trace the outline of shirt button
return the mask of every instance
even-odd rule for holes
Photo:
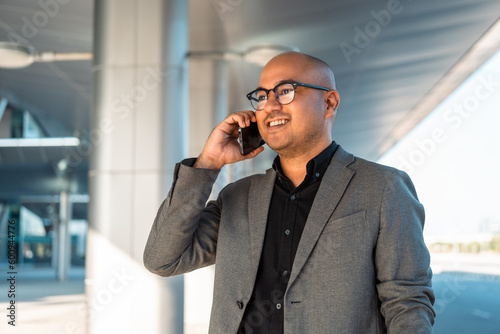
[[[296,196],[294,195],[293,194],[290,198],[292,201],[296,199]]]
[[[275,305],[277,306],[276,307],[278,310],[281,309],[282,305],[279,303]]]
[[[286,234],[284,235],[288,235],[286,236],[290,235],[291,231],[288,229],[286,229],[284,233]]]
[[[288,273],[287,269],[286,271],[285,269],[282,273],[283,276],[286,276]]]
[[[320,177],[320,173],[316,173],[315,175],[316,177]]]

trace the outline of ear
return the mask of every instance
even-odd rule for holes
[[[339,104],[339,95],[337,91],[336,90],[332,90],[327,93],[326,97],[327,111],[326,109],[325,119],[331,117],[335,118],[337,110],[337,108]]]

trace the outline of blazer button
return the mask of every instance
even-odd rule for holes
[[[238,305],[239,309],[243,309],[244,304],[242,303],[244,302],[238,301],[235,303]]]

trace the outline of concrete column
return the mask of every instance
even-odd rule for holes
[[[214,107],[213,128],[225,119],[229,114],[239,110],[228,110],[229,100],[229,93],[228,66],[229,68],[228,60],[213,60],[214,64],[214,76],[213,83],[215,87],[213,93],[214,99],[213,103]],[[213,191],[216,195],[225,186],[231,182],[233,182],[240,178],[240,172],[243,167],[242,162],[240,162],[235,164],[227,165],[223,167]]]
[[[228,65],[226,60],[214,60],[214,76],[213,80],[214,88],[214,99],[213,103],[214,107],[214,116],[213,125],[214,127],[225,119],[228,115],[228,73]]]
[[[188,138],[187,130],[188,122],[186,59],[188,43],[188,2],[183,0],[95,0],[94,56],[94,104],[90,139],[92,150],[89,173],[89,224],[87,254],[86,281],[88,333],[183,333],[183,277],[164,279],[147,272],[142,263],[142,256],[146,240],[157,210],[170,188],[174,164],[187,156]]]
[[[63,191],[60,193],[59,210],[59,216],[57,232],[57,279],[62,282],[67,280],[70,266],[71,249],[70,246],[69,234],[68,227],[70,218],[71,220],[72,210],[72,205],[67,191]]]
[[[213,105],[213,119],[211,129],[212,129],[221,122],[228,116],[228,65],[226,60],[208,60],[213,62]],[[213,188],[213,194],[218,194],[222,189],[229,182],[232,169],[231,164],[223,167]]]

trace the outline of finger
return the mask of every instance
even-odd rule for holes
[[[256,119],[255,112],[254,112],[250,110],[244,110],[246,111],[241,111],[249,118],[247,119],[251,122],[255,122],[257,121]]]
[[[259,154],[264,151],[264,146],[261,146],[259,147],[246,155],[245,154],[245,159],[251,159],[255,157]]]
[[[240,127],[244,127],[247,126],[246,123],[246,118],[244,113],[234,113],[230,115],[225,119],[225,121],[226,123],[232,125],[236,124],[240,126]]]
[[[246,127],[250,125],[251,119],[251,114],[248,113],[248,111],[240,111],[236,113],[241,116],[242,116],[243,120],[243,124],[240,124],[240,127]]]
[[[256,119],[255,112],[250,110],[245,111],[250,118],[251,122],[255,122],[257,121]]]
[[[243,123],[241,122],[239,122],[239,126],[241,127],[245,127],[249,126],[251,122],[255,122],[256,120],[256,118],[254,112],[249,110],[245,110],[243,111],[239,111],[235,113],[237,115],[242,117],[243,119]]]

